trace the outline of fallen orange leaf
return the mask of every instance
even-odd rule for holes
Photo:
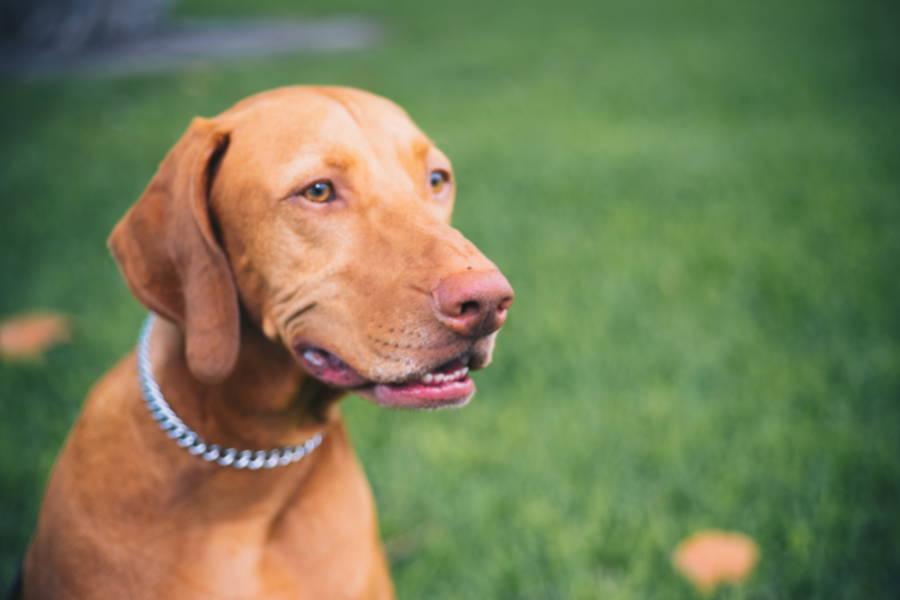
[[[70,328],[68,319],[61,315],[53,313],[30,313],[8,319],[0,323],[0,357],[7,359],[30,359],[39,357],[51,347],[70,339]]]
[[[704,530],[696,533],[682,541],[675,550],[672,558],[674,566],[684,576],[699,590],[704,593],[709,593],[722,583],[739,583],[748,578],[758,560],[758,547],[752,539],[740,533],[714,530]]]

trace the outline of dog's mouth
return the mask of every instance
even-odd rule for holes
[[[458,356],[429,371],[398,381],[376,381],[365,378],[336,355],[318,347],[300,347],[296,350],[302,364],[311,375],[331,386],[348,389],[367,397],[384,406],[408,408],[433,408],[465,405],[475,393],[475,382],[469,377],[471,354]]]

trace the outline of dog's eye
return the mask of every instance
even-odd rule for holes
[[[433,193],[438,194],[442,192],[446,188],[450,181],[450,175],[447,171],[440,169],[435,169],[430,172],[429,177],[429,184]]]
[[[334,199],[335,195],[333,184],[328,181],[318,181],[304,188],[300,193],[301,196],[314,203],[324,203],[329,202]]]

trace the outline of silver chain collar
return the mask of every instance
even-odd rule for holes
[[[137,347],[137,361],[139,381],[143,397],[151,414],[165,433],[190,454],[224,467],[253,470],[270,469],[295,463],[314,451],[321,444],[323,437],[321,433],[316,434],[301,444],[266,450],[238,450],[234,448],[222,449],[219,445],[209,444],[183,422],[174,412],[166,401],[152,372],[152,366],[149,356],[150,339],[155,315],[150,312],[142,328]]]

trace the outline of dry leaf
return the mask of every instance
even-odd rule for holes
[[[30,313],[7,319],[0,323],[0,357],[7,359],[31,359],[39,357],[51,347],[69,340],[70,336],[70,328],[68,319],[61,315],[53,313]]]
[[[696,533],[681,542],[673,554],[673,564],[697,589],[704,593],[709,593],[722,583],[739,583],[747,579],[758,561],[758,548],[755,542],[747,536],[739,533],[714,530],[704,530]]]

